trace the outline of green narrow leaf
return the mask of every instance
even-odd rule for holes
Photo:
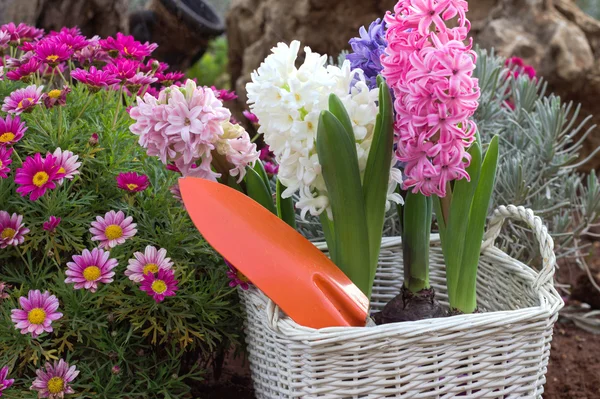
[[[392,101],[388,86],[383,81],[379,86],[379,113],[377,117],[372,141],[363,178],[363,190],[365,201],[366,220],[369,239],[369,251],[371,258],[370,266],[371,270],[371,278],[374,279],[378,263],[383,228],[385,216],[385,207],[389,182],[390,170],[393,152],[393,120]]]
[[[432,198],[424,196],[420,193],[413,194],[412,192],[407,192],[403,212],[403,225],[402,240],[404,271],[404,286],[412,292],[416,293],[422,290],[430,287],[429,280],[429,249],[432,213]]]
[[[328,104],[329,110],[338,120],[342,125],[353,143],[356,141],[353,130],[351,121],[346,109],[342,102],[336,94],[330,94]],[[357,157],[356,148],[354,145],[353,154],[356,159]]]
[[[322,225],[323,231],[325,237],[330,258],[335,262],[335,259],[337,259],[335,252],[335,230],[333,221],[328,217],[326,212],[322,212],[320,216],[320,220]]]
[[[296,216],[292,197],[286,198],[282,198],[282,194],[286,187],[277,178],[276,187],[276,196],[277,216],[284,221],[293,228],[296,229]]]
[[[273,213],[277,214],[270,189],[268,189],[263,180],[260,176],[254,169],[248,168],[247,173],[245,178],[246,184],[247,193],[249,197],[253,199]]]
[[[476,279],[482,240],[484,233],[485,224],[489,206],[495,183],[499,149],[498,148],[498,136],[494,136],[486,152],[485,158],[482,164],[480,178],[473,199],[468,220],[468,228],[464,237],[462,263],[459,280],[460,288],[456,290],[457,304],[456,308],[465,313],[471,313],[477,308],[476,299]]]
[[[264,166],[261,160],[257,160],[259,161],[256,161],[253,167],[253,170],[259,174],[269,191],[271,194],[271,190],[270,181],[266,172],[264,168]]]
[[[341,122],[330,111],[322,111],[319,120],[317,135],[317,150],[331,206],[335,231],[335,240],[333,256],[333,260],[342,271],[369,297],[371,289],[369,262],[370,262],[368,237],[362,188],[358,163],[355,153],[355,142],[350,138]]]
[[[468,151],[472,158],[467,171],[470,177],[470,181],[463,179],[455,182],[451,195],[452,195],[449,218],[445,231],[442,243],[446,265],[447,281],[449,298],[451,303],[455,295],[462,262],[464,240],[467,230],[469,213],[474,195],[479,179],[481,167],[481,144],[476,140]],[[438,215],[438,222],[441,218]],[[436,205],[436,215],[438,210]]]

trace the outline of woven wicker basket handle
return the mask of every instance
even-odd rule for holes
[[[505,219],[509,218],[525,222],[532,230],[540,246],[540,250],[543,260],[543,267],[533,284],[534,290],[549,283],[553,285],[553,278],[555,271],[556,261],[556,257],[554,253],[554,243],[552,238],[548,233],[547,229],[543,222],[539,217],[535,216],[532,210],[519,206],[510,205],[498,207],[494,212],[484,236],[484,241],[482,245],[482,251],[486,248],[493,245],[500,232]]]

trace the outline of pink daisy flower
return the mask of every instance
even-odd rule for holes
[[[27,129],[24,122],[21,122],[20,116],[14,116],[14,119],[11,115],[7,115],[5,119],[0,118],[0,146],[13,145],[21,139]]]
[[[65,85],[62,90],[58,89],[55,89],[43,94],[43,102],[48,110],[56,105],[62,106],[66,105],[66,98],[67,94],[71,92],[71,89]]]
[[[63,178],[64,174],[59,172],[60,167],[56,158],[52,155],[48,154],[44,160],[38,152],[34,157],[27,157],[21,168],[16,169],[16,174],[15,181],[19,186],[16,191],[23,196],[30,195],[30,200],[35,201],[45,194],[46,190],[52,189],[56,188],[55,180]]]
[[[31,112],[35,106],[41,102],[43,86],[30,85],[25,88],[17,89],[4,99],[4,102],[1,110],[8,113],[14,113],[18,115],[24,112]]]
[[[10,71],[6,73],[6,77],[11,80],[17,81],[18,80],[25,82],[29,82],[32,75],[38,71],[42,63],[36,58],[30,58],[27,62],[23,63],[17,68]]]
[[[142,72],[139,72],[126,80],[126,85],[129,90],[133,92],[138,92],[139,88],[143,86],[148,85],[157,81],[157,78],[146,74]]]
[[[117,184],[120,189],[130,192],[139,192],[143,191],[148,188],[149,184],[149,178],[145,175],[140,175],[135,172],[127,172],[121,173],[116,177]]]
[[[36,370],[37,377],[33,382],[30,390],[38,391],[38,398],[63,399],[65,394],[71,394],[75,391],[71,388],[70,383],[78,376],[79,372],[75,366],[68,367],[70,365],[61,359],[57,362],[55,360],[53,364],[47,363],[45,365],[45,370],[41,369]]]
[[[5,366],[0,369],[0,397],[2,396],[2,392],[12,386],[14,382],[14,379],[8,379],[8,371],[9,371],[7,366]]]
[[[32,337],[35,338],[44,332],[53,332],[52,322],[61,318],[63,314],[58,312],[59,302],[56,296],[52,295],[47,291],[42,294],[39,290],[30,290],[27,297],[20,297],[19,302],[22,309],[15,309],[11,310],[11,320],[15,324],[15,328],[21,330],[21,334],[31,333]]]
[[[17,44],[24,41],[32,41],[38,39],[42,37],[44,33],[44,29],[38,29],[23,23],[16,25],[13,22],[0,26],[0,31],[6,31],[10,36],[10,42]]]
[[[95,66],[91,66],[89,71],[84,70],[78,68],[71,72],[71,77],[86,85],[91,92],[94,93],[98,92],[102,88],[118,83],[119,79],[116,78],[114,74],[103,70],[98,70]]]
[[[76,32],[67,30],[63,28],[60,32],[51,32],[51,40],[57,43],[66,45],[70,50],[75,51],[79,50],[87,46],[89,43],[85,36],[81,35],[80,32]]]
[[[150,296],[158,303],[163,301],[167,296],[175,296],[175,291],[179,290],[177,286],[178,282],[174,277],[174,272],[170,269],[159,269],[157,273],[148,273],[144,275],[140,287],[141,290],[146,292]]]
[[[140,64],[138,61],[122,58],[113,61],[113,63],[105,66],[104,69],[107,72],[113,74],[117,78],[123,83],[129,79],[134,77]]]
[[[226,260],[224,260],[229,269],[227,272],[227,275],[230,279],[229,286],[233,288],[233,287],[240,286],[244,290],[248,290],[250,285],[252,284],[247,277],[238,270],[230,263]]]
[[[237,99],[238,97],[234,91],[230,91],[225,89],[218,89],[214,86],[210,87],[214,92],[217,98],[222,101],[226,102],[227,101],[231,101]]]
[[[60,223],[61,222],[61,218],[60,217],[50,216],[48,220],[49,221],[44,222],[43,225],[43,229],[46,231],[50,232],[54,232],[57,227]]]
[[[66,150],[62,150],[59,146],[52,155],[56,160],[56,165],[59,167],[58,171],[59,177],[55,178],[58,184],[62,184],[64,179],[72,180],[74,176],[80,174],[79,170],[78,170],[81,165],[81,162],[77,162],[78,158],[78,155],[74,155],[73,152]]]
[[[175,199],[181,203],[182,205],[183,203],[181,192],[179,185],[180,184],[175,184],[169,188],[169,190]]]
[[[96,292],[99,283],[107,284],[112,282],[115,274],[112,270],[119,264],[116,259],[109,258],[110,252],[95,247],[91,252],[85,248],[81,255],[73,255],[73,262],[67,262],[68,270],[64,273],[68,276],[65,280],[65,284],[74,283],[74,289],[86,289],[92,292]]]
[[[138,232],[135,228],[138,224],[132,223],[134,218],[130,217],[125,218],[123,211],[109,211],[104,218],[97,216],[95,221],[91,223],[90,232],[93,234],[92,241],[100,241],[99,248],[113,248],[118,245],[122,244],[128,239],[133,237]]]
[[[258,118],[256,115],[249,111],[245,110],[243,112],[244,118],[245,116],[247,120],[253,124],[257,124],[259,123]]]
[[[0,300],[6,299],[10,297],[10,296],[5,290],[8,288],[10,288],[10,286],[4,282],[0,281]]]
[[[0,211],[0,249],[6,248],[8,246],[18,246],[24,242],[24,235],[31,231],[22,224],[23,216],[13,213],[12,216],[6,211]]]
[[[11,156],[14,149],[1,146],[0,147],[0,178],[7,178],[7,177],[10,172],[10,168],[8,167],[12,162]]]
[[[99,41],[101,46],[112,55],[116,55],[119,54],[124,57],[141,60],[152,53],[158,46],[157,44],[151,44],[147,42],[143,44],[135,40],[133,36],[125,35],[119,32],[118,31],[116,38],[108,37],[107,39]]]
[[[158,273],[159,270],[168,270],[172,268],[173,263],[170,258],[166,258],[167,250],[162,248],[158,250],[152,246],[146,246],[144,253],[140,252],[134,253],[135,259],[130,259],[125,274],[131,280],[135,282],[140,282],[144,279],[144,275]]]
[[[47,64],[52,67],[56,67],[59,63],[69,60],[73,52],[67,45],[54,40],[48,39],[44,39],[38,43],[35,49],[35,57],[39,60]]]
[[[170,72],[166,73],[158,72],[154,75],[162,85],[167,86],[168,86],[172,85],[175,81],[179,81],[185,77],[185,73],[177,71],[175,72]]]

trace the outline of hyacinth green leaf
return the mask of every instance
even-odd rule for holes
[[[329,254],[330,258],[337,264],[335,260],[337,257],[335,253],[336,248],[335,245],[335,229],[333,221],[328,217],[327,212],[323,212],[320,216],[320,220],[326,241]]]
[[[479,141],[475,141],[470,147],[468,152],[471,156],[471,161],[469,166],[466,170],[470,177],[470,180],[462,179],[455,182],[451,195],[451,201],[450,212],[448,216],[448,222],[443,236],[441,236],[446,265],[447,281],[450,302],[454,299],[461,268],[464,245],[464,241],[468,226],[469,213],[477,185],[480,178],[481,164],[482,159],[481,146]],[[444,219],[438,216],[438,221]]]
[[[292,197],[286,198],[282,198],[282,194],[286,187],[277,178],[276,187],[276,199],[277,213],[278,217],[284,221],[293,228],[296,229],[296,216]]]
[[[429,280],[429,249],[432,214],[432,198],[424,196],[420,193],[416,193],[408,192],[405,197],[405,203],[403,207],[403,221],[402,240],[404,271],[404,286],[412,292],[416,293],[422,290],[430,287]]]
[[[376,119],[376,123],[363,180],[363,189],[368,233],[369,237],[369,250],[371,257],[370,267],[372,280],[374,279],[378,263],[383,228],[385,216],[385,207],[389,182],[390,170],[393,152],[393,120],[392,101],[388,86],[384,81],[379,86],[379,112]]]
[[[329,107],[329,111],[334,115],[343,126],[346,132],[350,138],[353,143],[355,142],[354,132],[352,127],[352,123],[345,107],[342,102],[336,94],[330,94],[328,103]],[[353,153],[355,158],[357,156],[356,147],[354,147]]]
[[[498,145],[498,136],[494,136],[486,152],[481,168],[479,183],[476,188],[473,199],[468,220],[468,226],[464,240],[464,247],[462,259],[462,265],[459,278],[460,288],[456,290],[456,308],[465,313],[471,313],[476,310],[477,305],[476,300],[476,279],[481,246],[487,214],[495,184],[499,150]]]
[[[254,163],[253,169],[256,173],[257,172],[262,179],[266,186],[269,190],[269,192],[271,192],[271,188],[270,181],[266,172],[263,165],[262,161],[258,160]]]
[[[253,199],[274,214],[277,214],[270,189],[266,185],[261,177],[254,169],[248,168],[247,173],[245,178],[247,193],[248,196]]]
[[[359,167],[356,155],[355,143],[347,133],[342,123],[330,111],[322,111],[319,120],[316,144],[319,159],[330,202],[333,218],[335,244],[332,258],[334,262],[366,295],[370,296],[371,287],[369,263],[370,261],[368,236],[364,202]]]

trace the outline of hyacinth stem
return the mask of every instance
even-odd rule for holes
[[[417,293],[422,290],[430,288],[429,277],[429,249],[432,214],[432,199],[419,193],[408,192],[406,196],[401,216],[403,221],[402,236],[402,241],[404,268],[404,287],[413,293]]]

